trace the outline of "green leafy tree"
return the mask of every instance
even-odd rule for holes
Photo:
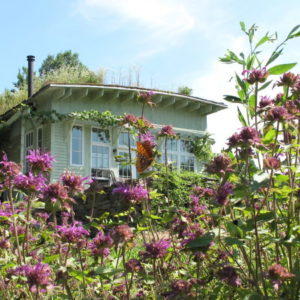
[[[178,88],[178,93],[181,94],[189,96],[193,95],[192,94],[193,89],[192,91],[192,89],[186,86],[181,86],[179,87]]]
[[[83,69],[89,69],[79,60],[79,56],[77,53],[73,53],[71,52],[73,51],[69,50],[67,51],[61,52],[55,55],[48,55],[46,59],[43,62],[39,70],[39,72],[40,76],[44,76],[44,75],[62,68],[63,67],[67,67],[65,66],[72,68],[79,67]]]

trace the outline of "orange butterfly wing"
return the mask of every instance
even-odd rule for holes
[[[146,142],[137,142],[137,151],[136,168],[139,173],[143,173],[146,169],[150,167],[154,160],[154,153],[151,146]]]

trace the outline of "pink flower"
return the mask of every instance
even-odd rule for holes
[[[281,163],[279,159],[275,157],[271,157],[267,156],[264,160],[264,166],[268,169],[279,169],[281,167]]]
[[[58,234],[64,242],[75,243],[79,243],[83,241],[86,236],[89,236],[89,232],[83,228],[79,222],[76,222],[72,225],[66,225],[56,226]]]
[[[139,138],[142,143],[146,143],[151,147],[153,148],[154,147],[157,145],[155,141],[155,137],[149,132],[145,132],[147,133],[140,134],[139,137]]]
[[[51,279],[50,277],[52,272],[48,264],[39,263],[33,266],[29,264],[21,266],[12,271],[13,274],[26,277],[30,290],[35,293],[39,289],[40,292],[46,291],[44,289],[52,285],[51,283]]]
[[[130,273],[139,272],[143,270],[143,267],[140,261],[136,259],[131,259],[125,264],[125,268],[128,273]]]
[[[266,96],[262,96],[260,100],[259,105],[260,108],[264,108],[268,106],[270,106],[274,104],[274,102],[270,97]]]
[[[244,78],[244,81],[248,82],[250,84],[258,83],[262,83],[265,82],[269,74],[266,69],[265,67],[261,69],[245,70],[242,73],[242,75],[248,74],[247,78]]]
[[[176,133],[174,131],[172,126],[171,125],[167,125],[163,127],[162,128],[160,132],[159,131],[159,136],[164,137],[176,137]]]
[[[265,119],[271,121],[282,121],[287,120],[292,118],[292,117],[288,112],[286,108],[281,106],[277,106],[269,110],[265,116]]]
[[[45,152],[43,153],[39,150],[29,150],[29,155],[26,156],[26,158],[32,171],[35,172],[47,172],[51,170],[53,165],[54,160],[53,156],[49,153]]]
[[[21,166],[15,162],[9,161],[7,156],[4,152],[2,159],[2,161],[0,161],[0,181],[2,181],[2,183],[0,185],[0,189],[7,189],[11,187],[13,179],[14,179],[16,175],[20,174],[21,170]]]
[[[231,266],[227,265],[225,265],[224,267],[217,272],[217,275],[220,279],[221,280],[234,287],[238,287],[241,286],[241,282],[240,278],[239,278],[235,268]]]
[[[43,192],[43,199],[47,201],[47,200],[53,202],[51,203],[55,203],[58,201],[63,202],[68,201],[66,202],[70,201],[72,202],[71,198],[70,198],[66,189],[64,186],[57,182],[56,183],[52,183],[44,187]]]
[[[163,257],[168,253],[168,249],[169,249],[171,245],[169,241],[162,239],[156,242],[150,243],[145,243],[145,247],[146,249],[145,251],[141,251],[140,254],[142,256],[146,259],[149,258],[155,259]]]
[[[132,230],[129,226],[124,224],[125,225],[119,225],[115,227],[111,230],[110,235],[116,245],[121,244],[127,242],[133,238],[133,234]]]
[[[85,185],[90,183],[92,181],[88,178],[90,177],[82,177],[71,172],[67,171],[65,171],[61,176],[60,178],[63,184],[68,190],[69,192],[74,193],[78,193],[82,192],[86,189]]]
[[[88,247],[91,249],[93,255],[97,257],[100,256],[100,257],[104,257],[108,256],[110,252],[108,248],[111,248],[113,244],[113,241],[111,237],[112,236],[106,235],[101,231],[99,231],[95,238],[90,242]]]
[[[279,81],[276,82],[276,85],[279,86],[285,86],[292,87],[299,79],[299,75],[297,75],[291,72],[286,72],[288,73],[285,73],[281,76]]]
[[[124,196],[126,200],[127,200],[132,203],[140,203],[143,201],[141,200],[147,199],[149,198],[149,194],[147,189],[140,185],[133,186],[127,185],[123,184],[125,185],[120,185],[120,186],[113,189],[112,193],[115,194],[120,194]]]
[[[206,170],[209,174],[212,174],[223,175],[227,172],[231,172],[233,171],[231,167],[230,169],[231,161],[231,160],[228,156],[222,155],[220,155],[216,157],[207,165]]]
[[[221,185],[218,189],[215,194],[215,198],[217,202],[221,205],[226,205],[228,202],[228,196],[233,193],[233,189],[234,187],[232,183],[228,182],[224,183],[226,184]]]
[[[46,179],[42,174],[35,176],[30,172],[26,175],[20,174],[16,176],[14,181],[15,185],[16,188],[26,193],[40,192],[44,188]]]
[[[240,133],[236,133],[231,136],[228,140],[228,143],[229,147],[247,146],[246,147],[253,145],[257,145],[260,141],[259,133],[257,132],[255,128],[249,127],[243,127],[240,131]]]

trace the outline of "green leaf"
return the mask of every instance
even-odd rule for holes
[[[256,49],[260,46],[271,39],[269,38],[268,34],[268,32],[264,37],[263,36],[257,44],[256,43],[255,49]]]
[[[244,22],[242,21],[240,21],[240,27],[243,32],[246,32],[246,27]]]
[[[236,79],[236,80],[238,84],[240,87],[244,92],[245,94],[247,91],[246,85],[245,81],[241,80],[239,76],[236,74],[235,73]]]
[[[263,138],[263,142],[266,143],[270,143],[275,138],[276,134],[277,131],[273,128],[272,128],[269,130],[268,131]]]
[[[275,66],[269,69],[268,71],[270,75],[279,75],[288,71],[294,67],[297,63],[292,63],[288,64],[283,64]]]
[[[277,59],[282,53],[283,49],[278,50],[280,51],[274,52],[273,52],[271,56],[267,62],[266,65],[267,66]]]
[[[267,82],[261,86],[258,90],[259,91],[260,91],[268,87],[272,82],[272,80],[271,80]]]
[[[244,127],[248,126],[246,121],[242,113],[243,112],[241,112],[239,107],[237,107],[238,113],[238,117],[243,126],[246,126]]]
[[[300,25],[298,25],[294,27],[290,32],[287,37],[287,39],[290,39],[296,37],[300,35],[300,32],[298,32],[294,34],[295,31],[299,29],[297,28],[300,28]]]
[[[274,219],[274,212],[270,211],[263,211],[265,212],[261,212],[256,218],[257,221],[269,221],[273,219]]]
[[[197,248],[206,247],[213,241],[214,235],[213,233],[208,233],[190,242],[185,246],[188,248]]]
[[[60,255],[58,254],[53,254],[55,255],[48,256],[44,258],[43,262],[45,263],[49,263],[58,259]]]
[[[224,95],[223,98],[225,100],[232,103],[242,103],[242,100],[238,97],[230,95]]]
[[[230,246],[233,245],[243,245],[244,243],[243,241],[237,238],[231,237],[226,237],[225,239],[225,243]]]

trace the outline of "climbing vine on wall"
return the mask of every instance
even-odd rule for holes
[[[43,124],[49,122],[53,123],[54,122],[61,121],[65,119],[76,119],[81,120],[94,121],[98,123],[100,127],[105,128],[116,126],[121,122],[122,116],[118,116],[113,114],[109,111],[100,112],[96,110],[83,111],[79,112],[73,112],[66,114],[61,114],[54,110],[50,111],[41,111],[37,112],[32,110],[26,118],[33,119],[38,122]]]

